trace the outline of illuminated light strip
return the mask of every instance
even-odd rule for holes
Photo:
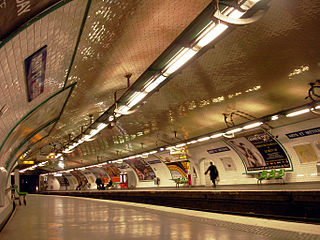
[[[29,170],[33,170],[37,168],[37,167],[41,167],[47,164],[49,162],[47,161],[40,163],[36,165],[34,165],[28,168],[21,170],[19,170],[19,173],[22,173]]]
[[[147,154],[151,155],[149,154],[154,154],[158,152],[159,151],[153,150],[155,151],[151,151]]]
[[[198,52],[190,48],[183,48],[172,58],[164,69],[163,74],[164,76],[168,76],[177,70],[181,67],[193,57],[193,56]]]
[[[209,135],[208,137],[204,137],[196,140],[198,141],[196,142],[201,142],[205,141],[210,140],[210,139]]]
[[[162,75],[154,77],[145,85],[145,87],[144,91],[148,93],[152,91],[166,79],[168,77],[166,77]]]
[[[127,104],[127,107],[130,109],[138,103],[144,98],[147,96],[147,93],[143,92],[135,92],[131,97]]]
[[[246,129],[250,129],[261,126],[263,123],[264,122],[258,122],[254,123],[244,126],[243,129],[248,130]]]
[[[213,138],[218,138],[224,135],[222,134],[224,133],[217,133],[215,134],[210,136],[210,138],[215,139]]]
[[[279,118],[279,116],[277,115],[273,115],[271,118],[272,121],[278,120]]]
[[[242,128],[237,128],[235,129],[230,130],[226,132],[225,133],[225,134],[229,134],[236,133],[242,131]]]
[[[310,109],[303,109],[301,110],[297,110],[299,111],[292,112],[288,114],[286,114],[286,117],[292,117],[304,114],[310,112]]]
[[[185,146],[186,144],[187,143],[182,143],[175,146],[175,147],[179,148]]]
[[[207,45],[215,39],[225,31],[228,27],[227,25],[222,23],[216,24],[215,22],[211,21],[211,22],[207,28],[199,35],[196,46],[202,48]]]
[[[117,117],[117,114],[120,114],[120,116],[122,115],[126,115],[130,109],[128,106],[124,105],[123,105],[119,107],[115,110],[116,112],[115,116]]]
[[[198,140],[193,140],[188,142],[187,141],[187,145],[193,144],[198,142],[196,141]]]

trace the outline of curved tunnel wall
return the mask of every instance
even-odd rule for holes
[[[291,168],[287,169],[284,179],[286,183],[295,182],[303,182],[320,181],[320,173],[318,173],[317,165],[320,161],[320,144],[319,133],[315,129],[314,134],[302,136],[290,139],[286,134],[294,133],[288,136],[298,136],[295,132],[301,132],[304,130],[319,128],[319,119],[313,119],[311,120],[271,130],[272,134],[277,137],[278,141],[282,145],[291,161]],[[228,151],[220,152],[212,154],[207,153],[209,149],[218,149],[228,146],[224,141],[210,141],[200,145],[190,148],[188,153],[191,167],[192,185],[205,185],[209,186],[212,184],[208,175],[204,175],[210,161],[214,162],[218,169],[220,179],[219,184],[224,185],[249,184],[256,184],[256,175],[246,171],[245,166],[238,153],[232,148]],[[160,186],[175,186],[175,182],[172,180],[172,176],[167,166],[164,161],[169,155],[167,152],[163,152],[143,160],[150,165],[156,176],[160,178]],[[121,169],[121,172],[130,175],[129,180],[129,186],[142,188],[147,187],[152,187],[156,186],[153,180],[144,181],[140,181],[135,171],[131,168]],[[226,168],[222,161],[226,159],[232,162],[232,167]],[[69,187],[70,191],[75,185]],[[55,185],[58,182],[51,182]],[[58,188],[55,186],[52,189]],[[88,170],[83,171],[88,172]]]

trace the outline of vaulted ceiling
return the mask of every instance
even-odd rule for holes
[[[118,100],[124,92],[127,84],[126,74],[131,74],[130,81],[131,86],[155,62],[166,49],[175,47],[177,37],[185,33],[188,26],[194,23],[199,15],[212,1],[171,0],[131,1],[95,0],[91,1],[73,0],[64,3],[14,35],[0,48],[0,90],[0,107],[4,106],[0,118],[1,166],[10,166],[24,151],[29,150],[27,158],[41,160],[41,157],[59,149],[78,135],[100,116],[114,105],[114,93],[117,92]],[[261,19],[251,24],[240,26],[231,26],[227,32],[180,71],[172,76],[169,81],[150,96],[132,113],[118,118],[114,127],[102,130],[93,141],[81,143],[72,153],[64,154],[65,168],[72,168],[129,155],[199,136],[226,128],[224,115],[236,112],[244,114],[252,119],[259,118],[306,104],[311,100],[306,98],[311,83],[320,77],[320,23],[318,17],[320,13],[320,2],[308,0],[272,0],[267,3],[269,8]],[[24,65],[24,60],[47,44],[47,58],[44,87],[44,92],[30,102],[27,101],[27,95]],[[53,161],[44,168],[49,171],[59,169]],[[236,124],[245,123],[248,119],[238,116],[233,119]],[[28,137],[35,129],[38,134]],[[36,112],[36,116],[28,115],[31,111]]]

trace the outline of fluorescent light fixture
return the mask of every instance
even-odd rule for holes
[[[60,161],[58,164],[58,165],[60,168],[64,168],[64,166],[65,166],[63,162]]]
[[[151,151],[147,154],[154,154],[158,152],[155,150],[153,151]]]
[[[108,120],[110,121],[110,122],[114,120],[114,116],[109,116]]]
[[[201,48],[205,46],[211,42],[224,32],[228,27],[228,26],[222,23],[216,24],[215,22],[211,21],[211,24],[204,28],[202,32],[198,37],[197,39],[199,39],[196,45]]]
[[[95,129],[91,130],[89,134],[84,136],[82,139],[86,141],[94,140],[95,139],[90,139],[97,134],[106,127],[109,125],[104,123],[99,123]]]
[[[145,87],[144,91],[148,93],[152,91],[166,79],[168,77],[162,76],[164,75],[160,75],[156,77],[151,79],[145,86]]]
[[[186,144],[187,143],[182,143],[175,146],[175,147],[179,148],[185,146]]]
[[[108,126],[108,124],[103,123],[99,123],[96,129],[96,130],[100,131],[104,129],[104,128]]]
[[[127,102],[127,107],[128,105],[129,109],[131,108],[141,101],[145,96],[146,98],[147,93],[143,92],[135,92],[131,97],[128,103]]]
[[[227,17],[235,18],[233,19],[238,19],[245,14],[245,12],[241,12],[237,10],[235,10]]]
[[[280,119],[279,118],[279,116],[277,115],[275,115],[271,117],[271,119],[272,121]]]
[[[197,143],[197,140],[194,140],[187,142],[188,145],[192,144]]]
[[[170,150],[175,148],[175,146],[169,146],[168,148],[167,146],[165,150]]]
[[[196,142],[201,142],[205,141],[210,140],[210,139],[209,135],[208,137],[204,137],[196,140],[198,141]]]
[[[293,112],[292,112],[286,115],[286,117],[292,117],[304,114],[310,112],[310,109],[304,109],[300,110],[297,111]]]
[[[210,138],[215,139],[213,138],[218,138],[224,135],[222,134],[224,133],[217,133],[215,134],[210,136]]]
[[[226,134],[230,134],[242,131],[242,128],[238,128],[230,130],[226,132],[224,133]]]
[[[70,149],[66,149],[62,151],[62,152],[67,154],[73,152],[73,151],[68,150]]]
[[[169,62],[165,68],[163,74],[167,76],[168,76],[177,70],[181,67],[193,57],[193,56],[198,52],[194,50],[189,48],[182,48]]]
[[[250,129],[261,126],[263,123],[264,122],[258,122],[250,124],[249,124],[243,127],[243,129]]]
[[[117,108],[119,109],[115,110],[120,114],[121,117],[121,114],[127,114],[127,113],[130,109],[131,108],[125,105],[123,105]],[[117,113],[115,116],[117,117]]]
[[[162,146],[159,150],[160,151],[164,151],[165,150]]]

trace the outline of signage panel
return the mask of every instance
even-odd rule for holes
[[[30,102],[38,96],[43,93],[44,89],[45,72],[46,66],[47,47],[46,45],[33,54],[26,59],[25,60],[25,69],[26,79],[27,89],[28,101]]]

